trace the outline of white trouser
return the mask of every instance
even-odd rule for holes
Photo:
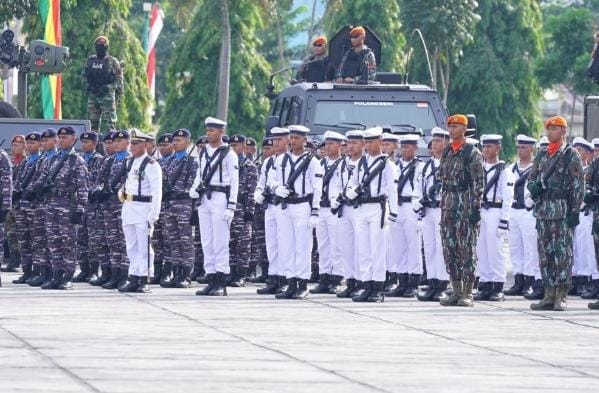
[[[422,235],[417,229],[418,214],[413,211],[410,203],[403,203],[398,208],[397,222],[391,224],[388,230],[387,237],[387,247],[386,264],[388,272],[398,273],[423,274],[422,253]]]
[[[268,262],[269,262],[268,271],[268,275],[284,275],[280,268],[278,255],[277,230],[277,223],[276,219],[277,215],[277,210],[281,210],[280,205],[276,206],[270,203],[265,211],[265,240]]]
[[[376,281],[383,282],[386,278],[386,234],[387,230],[381,227],[381,206],[377,203],[371,203],[369,204],[362,204],[358,209],[354,210],[355,220],[355,240],[357,247],[357,257],[359,270],[358,277],[360,281]]]
[[[332,213],[330,208],[320,208],[320,219],[316,229],[319,258],[319,274],[329,274],[343,276],[344,273],[339,242],[339,232],[340,220],[337,215]]]
[[[523,274],[527,276],[533,276],[537,279],[541,279],[537,242],[536,218],[534,217],[533,212],[525,209],[512,209],[510,212],[509,250],[514,274]]]
[[[286,209],[277,209],[277,215],[278,259],[280,263],[279,269],[284,274],[286,278],[292,278],[309,279],[311,274],[311,254],[313,243],[312,229],[309,225],[309,220],[311,213],[311,207],[309,202],[295,204],[288,204]]]
[[[344,206],[342,216],[339,220],[339,244],[345,279],[359,279],[358,277],[359,271],[357,254],[357,248],[355,240],[355,209],[350,206]]]
[[[573,262],[572,275],[591,276],[596,268],[595,254],[593,237],[592,236],[592,229],[593,215],[589,213],[586,217],[584,213],[580,213],[579,219],[581,223],[574,229],[573,254]]]
[[[229,265],[229,249],[230,231],[229,226],[223,215],[227,206],[226,194],[219,192],[212,192],[210,201],[205,194],[202,197],[202,202],[198,209],[201,239],[204,256],[204,269],[207,274],[213,274],[219,272],[229,274],[230,270]]]
[[[448,282],[449,278],[444,261],[443,250],[440,228],[441,212],[441,208],[425,208],[425,217],[423,217],[423,240],[425,260],[428,279],[436,279]]]
[[[498,228],[500,221],[501,208],[490,208],[488,209],[481,209],[481,217],[480,232],[476,248],[478,261],[478,271],[480,278],[480,282],[505,282],[506,278],[505,255],[503,249],[503,239],[497,235]]]
[[[153,228],[148,228],[148,223],[139,223],[137,224],[123,224],[122,227],[126,243],[126,248],[127,256],[130,262],[129,267],[128,274],[141,277],[148,275],[148,264],[151,276],[153,274],[154,252],[150,241],[149,248],[149,262],[148,259],[148,233],[152,237]]]

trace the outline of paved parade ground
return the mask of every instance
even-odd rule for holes
[[[255,286],[231,289],[227,298],[201,298],[193,295],[196,289],[166,289],[152,287],[153,294],[126,295],[81,284],[69,293],[9,284],[16,274],[3,274],[4,287],[0,288],[0,392],[344,392],[599,392],[599,313],[586,309],[587,300],[569,299],[569,312],[530,312],[529,301],[511,298],[504,303],[476,303],[474,308],[447,308],[413,299],[388,299],[382,304],[360,304],[328,295],[313,295],[306,301],[286,301],[255,295]]]

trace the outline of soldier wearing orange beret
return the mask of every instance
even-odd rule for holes
[[[333,80],[335,72],[327,54],[327,46],[328,42],[326,36],[317,36],[312,42],[312,54],[304,59],[302,64],[296,74],[295,79],[290,82],[293,84],[303,82],[324,82]]]
[[[350,31],[350,39],[352,48],[345,53],[341,61],[337,70],[336,83],[347,83],[368,84],[374,81],[376,74],[376,59],[372,50],[365,45],[366,30],[363,27],[357,26]]]

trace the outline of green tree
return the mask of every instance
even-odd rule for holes
[[[482,16],[474,34],[476,40],[464,48],[464,54],[453,80],[448,102],[451,112],[472,113],[476,114],[480,133],[498,133],[504,136],[504,157],[511,157],[514,152],[514,135],[520,133],[535,135],[539,125],[539,115],[538,102],[541,96],[541,91],[536,81],[534,71],[534,60],[542,54],[543,48],[541,29],[542,19],[540,7],[537,0],[484,0],[479,3],[478,13]]]
[[[147,129],[149,125],[146,112],[149,104],[149,95],[146,79],[146,58],[138,36],[129,28],[127,19],[131,4],[131,0],[64,0],[62,4],[62,27],[63,45],[69,47],[71,63],[63,74],[62,103],[64,119],[85,119],[87,115],[87,100],[81,79],[81,73],[87,57],[94,52],[94,39],[99,35],[106,35],[110,40],[109,52],[124,63],[125,90],[121,104],[118,109],[118,127],[137,127]],[[41,101],[39,77],[33,74],[30,79],[29,112],[31,117],[41,117]],[[25,18],[24,30],[30,39],[44,37],[37,2],[34,11]]]
[[[383,71],[393,71],[397,72],[403,69],[404,63],[402,53],[405,44],[405,40],[401,29],[399,4],[397,0],[334,0],[328,2],[324,17],[327,36],[331,37],[343,27],[349,25],[370,27],[381,40],[382,50],[380,63],[377,68]]]
[[[169,130],[179,127],[188,127],[196,136],[203,133],[203,122],[206,116],[215,116],[217,107],[219,58],[222,36],[222,25],[220,21],[220,3],[208,0],[200,2],[189,28],[181,39],[177,42],[167,74],[169,89],[165,110],[160,121],[162,129]],[[269,102],[263,95],[266,90],[269,72],[269,65],[258,51],[259,45],[258,33],[264,26],[264,14],[262,6],[251,0],[236,0],[229,3],[231,35],[230,93],[228,122],[231,132],[240,132],[257,137],[262,135]]]
[[[25,16],[29,13],[36,10],[37,0],[3,0],[0,4],[0,25],[10,21],[14,18],[21,18]]]

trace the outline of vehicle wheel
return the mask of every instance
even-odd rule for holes
[[[22,116],[18,109],[6,102],[0,102],[0,118],[22,118]]]

